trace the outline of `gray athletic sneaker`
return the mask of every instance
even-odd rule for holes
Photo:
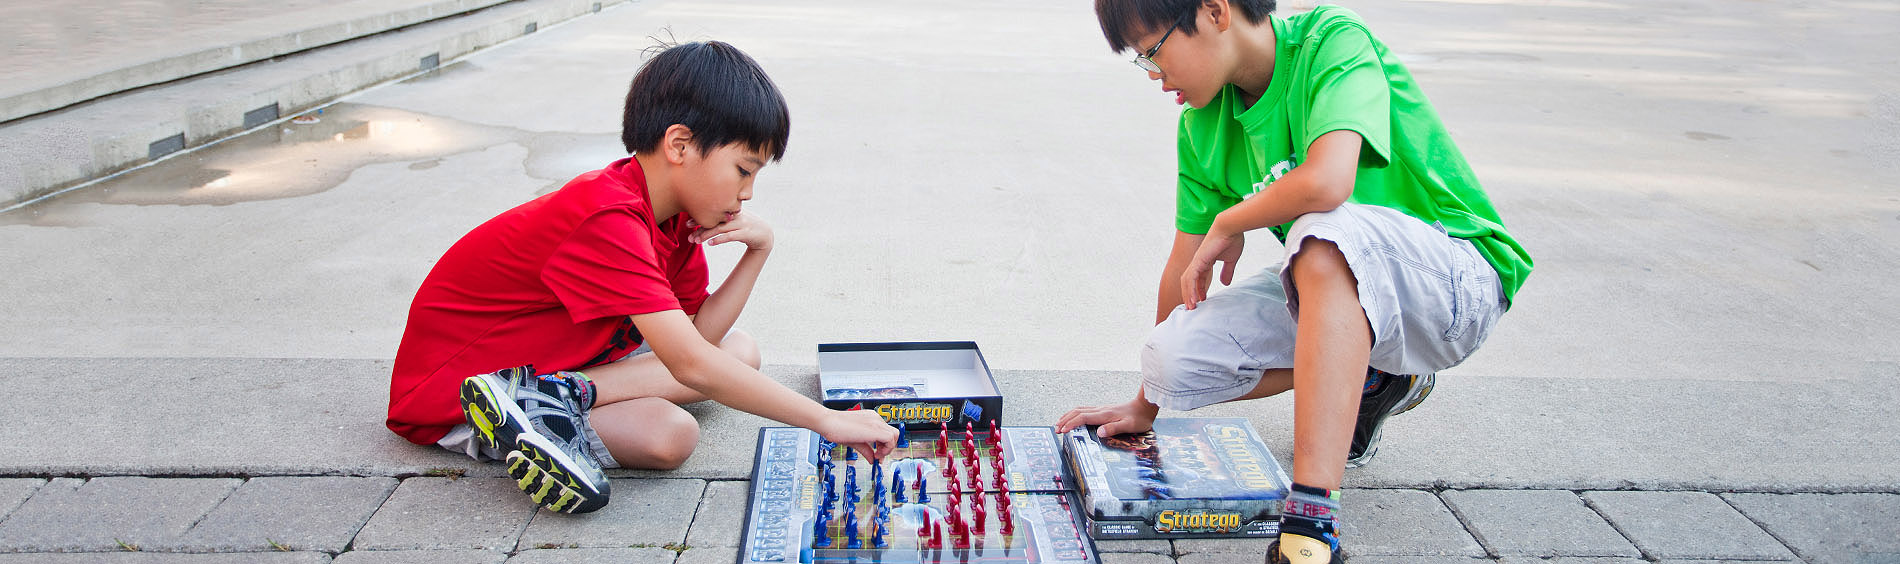
[[[1369,368],[1350,448],[1345,468],[1356,468],[1365,464],[1376,454],[1384,422],[1388,417],[1413,409],[1429,395],[1435,384],[1435,374],[1413,375],[1395,375]]]
[[[537,504],[562,513],[588,513],[607,505],[610,485],[583,432],[586,423],[583,415],[593,404],[593,387],[583,374],[567,372],[535,376],[531,365],[466,378],[459,394],[468,423],[477,437],[502,454],[510,475],[517,480],[517,485]]]

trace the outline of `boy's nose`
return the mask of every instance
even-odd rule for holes
[[[1159,80],[1164,77],[1161,73],[1153,71],[1144,71],[1147,73],[1149,80]]]

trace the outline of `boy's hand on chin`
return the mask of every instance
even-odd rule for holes
[[[689,237],[689,241],[695,244],[717,245],[736,241],[745,245],[749,250],[758,251],[769,250],[774,240],[773,232],[768,224],[755,215],[741,211],[730,216],[728,220],[710,227],[700,227]]]

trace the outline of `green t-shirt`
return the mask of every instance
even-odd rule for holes
[[[1469,239],[1498,272],[1506,299],[1512,298],[1533,266],[1529,255],[1506,231],[1498,214],[1417,83],[1387,47],[1372,36],[1356,14],[1344,8],[1325,6],[1290,18],[1270,17],[1278,45],[1273,77],[1268,90],[1250,107],[1243,107],[1242,93],[1230,83],[1205,108],[1188,108],[1181,116],[1178,144],[1179,164],[1176,227],[1186,233],[1205,234],[1218,213],[1259,191],[1303,162],[1312,141],[1333,130],[1354,130],[1364,139],[1351,202],[1389,207],[1428,223],[1440,223],[1451,236]],[[1284,242],[1290,223],[1271,229]]]

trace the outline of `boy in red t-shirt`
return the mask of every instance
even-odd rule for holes
[[[518,206],[473,229],[447,251],[418,289],[395,362],[387,427],[415,444],[437,444],[482,460],[500,460],[535,503],[560,512],[589,512],[606,505],[610,488],[602,468],[675,469],[692,453],[698,440],[698,422],[678,404],[709,400],[812,431],[880,458],[891,450],[897,432],[872,411],[832,411],[759,373],[758,348],[748,335],[732,330],[772,246],[773,233],[765,223],[741,210],[763,165],[781,158],[790,132],[784,99],[755,61],[727,43],[705,42],[672,46],[648,61],[636,74],[626,100],[621,141],[632,156],[578,177],[559,190]],[[748,248],[717,292],[707,293],[707,265],[700,245],[731,242]]]

